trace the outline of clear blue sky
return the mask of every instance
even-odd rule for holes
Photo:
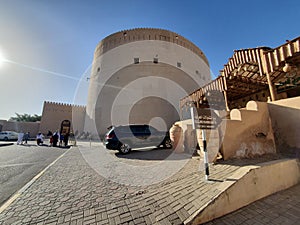
[[[68,0],[0,0],[0,51],[8,61],[1,64],[0,69],[0,119],[8,119],[16,113],[41,114],[43,101],[48,100],[58,102],[73,103],[79,80],[83,77],[84,81],[81,86],[81,90],[74,103],[85,104],[88,82],[84,80],[89,76],[88,71],[84,75],[85,70],[91,65],[94,50],[99,41],[105,37],[115,32],[126,29],[144,27],[149,27],[167,29],[180,34],[194,43],[204,52],[208,59],[215,78],[235,49],[248,48],[263,46],[275,47],[282,44],[288,39],[292,39],[300,36],[299,22],[300,18],[300,0],[294,0],[226,0],[196,0],[192,1],[172,0],[168,1],[158,0],[144,1],[124,0],[100,0],[96,1],[88,0],[84,1]]]

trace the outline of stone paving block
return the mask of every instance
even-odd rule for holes
[[[98,225],[102,225],[109,224],[109,220],[107,219],[108,220],[103,220],[96,223]]]
[[[141,212],[138,210],[134,210],[130,211],[130,212],[133,219],[136,219],[141,217]]]
[[[35,225],[44,225],[44,222],[42,220],[41,222],[39,222]],[[17,225],[19,223],[13,223],[10,225]]]
[[[161,214],[157,214],[155,217],[155,220],[158,221],[162,220],[162,219],[166,218],[166,215],[163,213],[159,213]]]
[[[58,224],[59,222],[59,224],[64,222],[64,216],[60,216],[57,221]]]
[[[124,223],[132,221],[134,219],[130,216],[125,216],[127,217],[120,217],[120,223]]]
[[[140,218],[142,217],[135,219],[133,220],[134,224],[138,224],[145,223],[145,222],[144,218]]]
[[[102,220],[104,220],[108,219],[108,217],[107,212],[102,212],[101,215]]]
[[[77,213],[72,213],[71,216],[71,220],[76,220],[80,218],[83,218],[83,212],[75,212]]]
[[[110,225],[117,225],[114,219],[113,218],[109,218],[108,221]]]
[[[188,219],[189,214],[187,212],[184,208],[179,209],[181,210],[176,211],[176,213],[181,220],[184,221],[187,217]]]
[[[56,220],[55,222],[47,222],[44,224],[49,225],[56,225],[57,224]]]
[[[172,225],[172,223],[166,218],[162,219],[164,220],[159,221],[159,224],[164,225]]]

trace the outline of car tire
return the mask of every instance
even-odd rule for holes
[[[119,148],[119,152],[122,154],[128,154],[131,150],[131,148],[129,144],[123,143],[122,143]]]
[[[164,148],[167,149],[171,149],[172,147],[172,141],[168,138],[166,139],[165,140],[163,144]]]
[[[8,141],[8,137],[4,137],[4,141]]]

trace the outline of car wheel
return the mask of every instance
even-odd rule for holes
[[[165,140],[163,144],[164,148],[168,149],[172,148],[172,143],[170,139],[169,138]]]
[[[126,154],[130,152],[131,150],[130,146],[129,145],[129,144],[124,143],[126,144],[121,144],[120,149],[119,147],[119,152],[122,154]]]
[[[4,141],[8,141],[8,137],[4,137]]]

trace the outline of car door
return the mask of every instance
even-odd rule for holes
[[[147,141],[148,142],[147,138],[149,136],[144,132],[146,132],[145,127],[141,125],[134,125],[136,126],[132,126],[131,129],[134,135],[134,145],[138,147],[143,147],[148,145]]]
[[[155,146],[159,146],[162,142],[164,138],[162,134],[162,132],[160,132],[155,128],[151,126],[149,126],[150,134],[149,140],[151,143],[151,145]]]

